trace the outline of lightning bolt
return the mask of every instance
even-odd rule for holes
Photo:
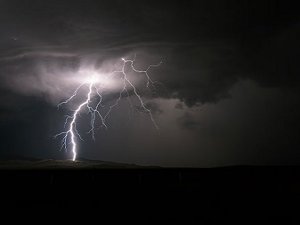
[[[124,93],[126,93],[128,98],[130,96],[128,87],[133,91],[134,96],[138,99],[140,106],[149,116],[155,128],[159,129],[157,124],[150,109],[146,105],[136,87],[130,80],[125,70],[126,65],[129,65],[132,71],[140,74],[144,74],[146,78],[146,87],[148,88],[153,87],[154,89],[157,82],[152,80],[148,73],[151,68],[158,67],[162,64],[162,60],[157,64],[151,65],[150,64],[146,70],[140,70],[136,68],[134,64],[136,59],[136,54],[133,59],[129,59],[121,58],[122,62],[122,69],[111,72],[106,78],[114,77],[118,75],[123,84],[117,98],[113,104],[109,106],[108,111],[104,114],[100,113],[99,107],[105,107],[102,103],[103,97],[100,91],[97,86],[99,83],[96,77],[92,77],[87,81],[79,85],[71,96],[57,105],[58,109],[62,106],[69,103],[78,96],[78,92],[84,87],[88,87],[88,92],[86,96],[84,101],[80,103],[74,111],[72,115],[66,115],[64,127],[68,129],[53,136],[56,138],[62,135],[62,142],[61,149],[65,149],[67,151],[69,145],[71,145],[72,156],[73,154],[72,160],[75,161],[77,156],[77,139],[83,140],[80,134],[77,129],[78,116],[85,108],[91,116],[90,124],[91,128],[88,133],[90,133],[93,139],[95,140],[95,124],[96,118],[100,117],[101,125],[107,129],[106,121],[113,109],[118,105],[122,98]],[[98,98],[94,107],[93,108],[92,104],[94,98]],[[132,104],[130,100],[128,101]]]

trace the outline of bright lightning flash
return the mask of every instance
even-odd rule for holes
[[[91,128],[89,132],[92,136],[93,139],[95,139],[95,124],[96,118],[100,118],[101,125],[107,129],[106,120],[115,106],[116,108],[125,92],[129,98],[129,90],[132,90],[134,95],[138,100],[141,107],[149,116],[156,129],[158,128],[151,111],[146,105],[134,84],[130,80],[124,68],[129,65],[132,71],[136,73],[144,74],[146,78],[146,85],[148,89],[151,84],[153,88],[156,82],[151,79],[148,73],[151,68],[160,66],[162,62],[157,64],[148,66],[147,70],[138,70],[134,65],[135,60],[136,56],[131,60],[122,58],[122,66],[121,70],[114,71],[106,76],[105,79],[99,79],[99,75],[94,73],[89,76],[79,85],[75,91],[69,98],[62,102],[58,104],[58,108],[65,104],[67,104],[71,101],[78,96],[78,92],[85,86],[88,87],[88,92],[83,102],[80,103],[74,111],[72,115],[67,115],[64,126],[68,129],[64,131],[55,135],[55,138],[61,136],[62,136],[62,143],[61,150],[63,147],[66,151],[70,143],[73,157],[72,156],[72,160],[75,161],[77,156],[77,138],[83,140],[77,129],[78,115],[86,108],[91,116],[91,120],[90,124]],[[103,97],[99,88],[106,84],[107,79],[115,76],[119,76],[122,86],[117,98],[114,104],[110,105],[106,113],[101,115],[99,107],[105,107],[102,105]],[[98,99],[93,103],[92,105],[94,99]]]

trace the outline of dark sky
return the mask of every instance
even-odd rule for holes
[[[161,66],[150,71],[153,79],[161,83],[154,94],[144,93],[143,98],[151,110],[160,129],[156,130],[148,116],[136,107],[132,110],[124,97],[110,116],[108,129],[97,129],[95,142],[87,135],[89,120],[84,113],[80,118],[80,128],[85,140],[80,142],[78,152],[81,157],[95,159],[146,165],[207,167],[234,164],[299,164],[300,125],[299,58],[300,22],[299,9],[290,1],[240,1],[218,0],[152,1],[141,0],[77,1],[0,0],[0,128],[1,135],[0,158],[23,156],[27,157],[65,159],[70,158],[70,152],[59,151],[60,141],[52,137],[62,130],[67,109],[57,110],[56,104],[65,99],[74,87],[62,81],[66,75],[70,76],[83,64],[106,68],[118,59],[137,55],[137,66],[141,67],[164,60]],[[116,98],[115,93],[106,93],[107,105]],[[138,88],[142,93],[143,87]]]

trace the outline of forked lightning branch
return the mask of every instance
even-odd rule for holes
[[[140,93],[132,81],[130,80],[126,71],[126,67],[128,66],[132,72],[143,74],[145,78],[147,87],[154,86],[156,82],[152,80],[149,74],[149,70],[153,67],[157,67],[161,65],[162,62],[153,65],[149,65],[145,70],[139,70],[134,66],[136,56],[132,59],[128,59],[122,58],[122,65],[120,70],[113,71],[105,77],[107,79],[118,78],[122,84],[117,98],[113,104],[109,106],[108,111],[102,114],[100,108],[103,107],[103,97],[100,89],[101,89],[100,81],[98,76],[94,74],[88,76],[86,80],[79,85],[72,95],[64,101],[58,104],[58,108],[75,100],[82,88],[87,89],[87,92],[82,102],[78,103],[75,110],[73,111],[71,115],[66,115],[66,119],[64,125],[65,130],[55,135],[55,138],[62,137],[62,142],[61,149],[67,150],[71,149],[72,155],[72,160],[75,161],[77,156],[78,147],[77,140],[83,140],[77,128],[78,118],[81,112],[87,110],[90,117],[90,128],[89,132],[94,140],[95,138],[95,125],[96,121],[99,121],[103,127],[107,128],[106,120],[113,109],[118,105],[121,100],[123,95],[126,94],[129,96],[129,92],[133,94],[137,99],[143,111],[147,113],[149,116],[156,129],[158,129],[158,126],[149,107],[145,103]]]

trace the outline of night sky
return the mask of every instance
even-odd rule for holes
[[[149,72],[153,80],[159,81],[156,91],[146,89],[144,82],[137,82],[137,87],[159,126],[159,131],[154,127],[148,115],[141,109],[132,92],[128,93],[133,102],[132,109],[128,103],[128,99],[124,96],[107,121],[108,129],[98,126],[95,135],[95,142],[88,133],[90,120],[85,111],[81,115],[79,128],[85,141],[79,141],[78,155],[82,158],[146,165],[202,167],[248,164],[252,165],[289,164],[300,164],[300,124],[299,59],[300,21],[299,8],[288,1],[241,1],[191,0],[179,1],[113,0],[105,1],[53,0],[49,1],[27,0],[0,0],[0,129],[1,134],[0,159],[24,157],[47,159],[70,159],[70,152],[60,151],[60,139],[53,139],[54,135],[63,130],[65,116],[72,108],[65,107],[58,110],[56,105],[70,96],[76,87],[64,79],[78,72],[82,66],[108,71],[123,57],[131,59],[136,53],[136,66],[140,68],[163,61],[163,63]],[[117,93],[112,90],[105,93],[104,103],[110,106],[117,97]]]

